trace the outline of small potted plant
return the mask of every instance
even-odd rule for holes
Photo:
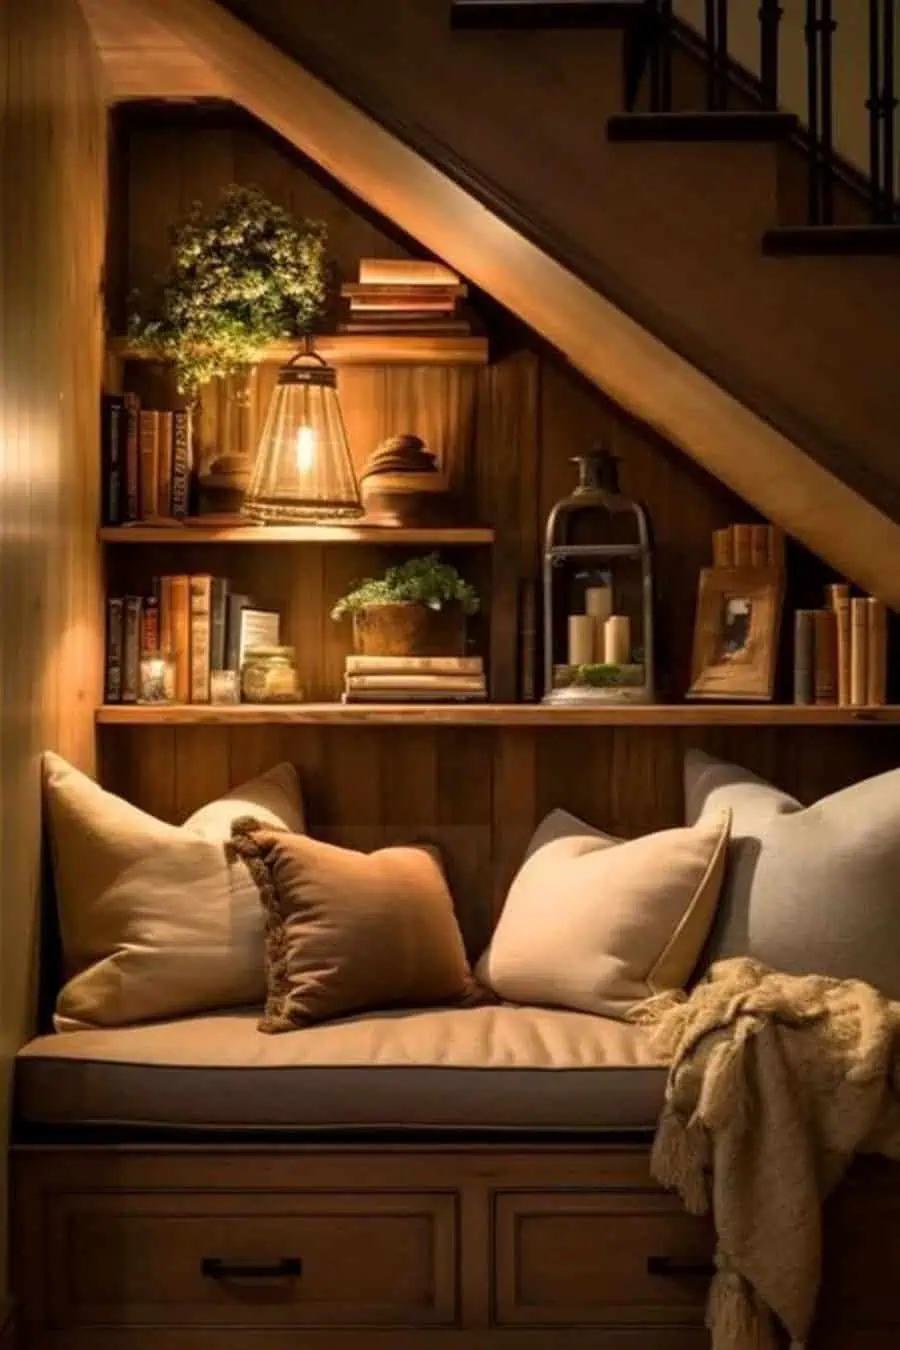
[[[353,621],[354,647],[359,654],[394,656],[452,656],[464,654],[466,642],[466,618],[479,610],[479,600],[474,588],[461,577],[455,567],[442,561],[436,552],[388,568],[383,578],[365,580],[339,601],[332,611],[332,619],[339,620],[350,614]]]

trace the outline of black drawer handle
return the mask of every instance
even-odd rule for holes
[[[302,1261],[298,1258],[284,1258],[270,1264],[261,1264],[230,1262],[214,1257],[204,1257],[201,1261],[201,1273],[203,1277],[215,1280],[283,1278],[298,1278],[302,1276]]]
[[[715,1265],[711,1262],[705,1261],[689,1262],[663,1256],[652,1256],[647,1259],[647,1275],[667,1278],[690,1277],[697,1277],[710,1278],[715,1275]]]

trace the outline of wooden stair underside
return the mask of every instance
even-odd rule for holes
[[[157,54],[163,38],[171,51],[188,52],[205,72],[205,84],[239,104],[295,145],[347,188],[520,317],[615,402],[685,452],[760,511],[864,589],[900,608],[900,572],[891,563],[900,551],[900,525],[827,470],[809,454],[536,246],[444,173],[211,0],[155,0],[152,23]],[[146,25],[139,0],[86,0],[103,50],[105,22],[114,14],[119,37],[132,11],[136,34]],[[122,45],[109,47],[111,70],[122,69]]]

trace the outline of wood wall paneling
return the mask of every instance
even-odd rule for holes
[[[76,0],[45,0],[41,5],[0,5],[0,269],[0,705],[0,1119],[7,1119],[10,1059],[33,1027],[34,962],[41,870],[39,755],[51,746],[88,771],[93,767],[93,711],[101,691],[102,645],[98,547],[96,537],[98,491],[97,402],[101,363],[101,275],[105,236],[106,114],[100,71]]]

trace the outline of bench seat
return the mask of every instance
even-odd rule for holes
[[[354,1017],[274,1036],[257,1031],[257,1012],[248,1010],[124,1028],[89,1030],[40,1037],[22,1048],[16,1063],[16,1110],[18,1126],[112,1126],[241,1131],[402,1130],[507,1130],[585,1132],[652,1130],[662,1104],[666,1075],[641,1028],[587,1014],[529,1007],[497,1005],[460,1009],[402,1010]]]

